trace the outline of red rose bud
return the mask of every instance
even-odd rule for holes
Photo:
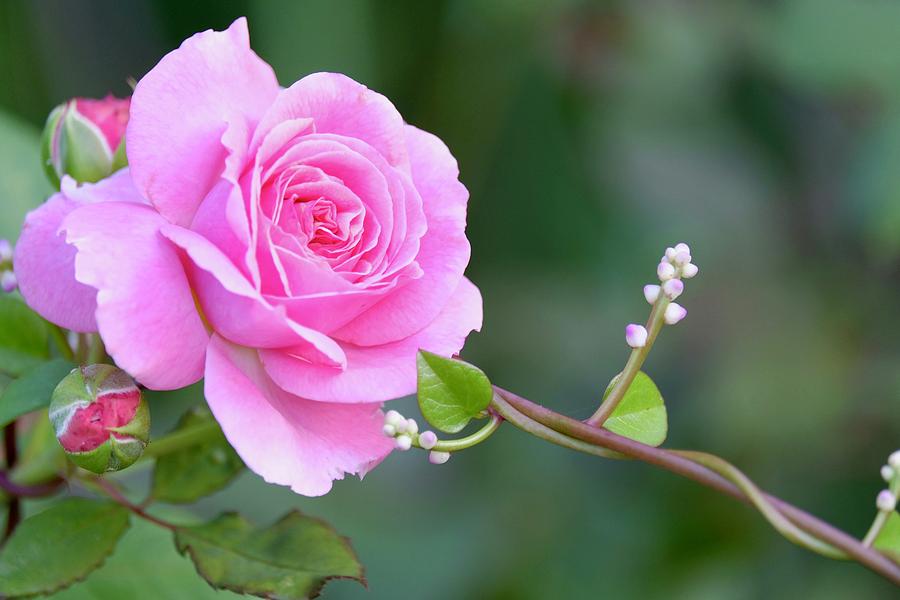
[[[61,445],[70,459],[79,466],[94,473],[122,470],[137,461],[149,441],[150,414],[148,406],[135,382],[123,371],[110,365],[96,364],[75,369],[60,382],[53,393],[49,410],[49,416]]]
[[[79,182],[94,182],[104,178],[126,165],[124,134],[129,115],[130,98],[119,99],[109,95],[101,100],[77,98],[56,107],[48,117],[42,137],[41,152],[45,170],[52,183],[58,188],[62,177],[68,175]]]

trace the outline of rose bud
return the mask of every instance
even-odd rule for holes
[[[49,410],[49,416],[61,445],[70,459],[80,467],[95,473],[122,470],[137,461],[149,441],[150,418],[148,406],[135,382],[123,371],[105,363],[76,368],[59,383],[53,393]]]
[[[130,98],[119,99],[109,95],[102,99],[76,98],[58,106],[49,114],[42,137],[41,154],[45,170],[52,183],[58,188],[63,175],[68,175],[79,182],[96,182],[108,176],[126,165],[124,134],[129,115]]]

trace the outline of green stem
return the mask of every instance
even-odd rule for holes
[[[498,429],[504,419],[497,414],[491,414],[490,421],[482,428],[468,436],[462,438],[450,440],[441,440],[430,450],[448,452],[454,452],[466,449],[476,445],[484,441],[494,433]],[[416,440],[415,446],[421,448]]]
[[[714,455],[695,451],[682,451],[672,450],[675,454],[685,457],[719,474],[739,487],[746,497],[760,512],[773,527],[787,539],[800,546],[827,557],[835,559],[844,560],[848,558],[847,554],[831,545],[822,541],[799,528],[778,511],[766,498],[756,485],[742,472],[726,461]]]
[[[554,430],[530,418],[516,409],[499,394],[495,394],[491,405],[504,419],[525,432],[560,446],[584,453],[606,458],[616,457],[614,453],[590,443],[575,439]]]
[[[879,511],[876,516],[869,530],[863,539],[862,544],[870,548],[878,536],[889,517],[891,513],[884,511]]]
[[[159,439],[151,441],[146,448],[141,458],[141,461],[159,457],[185,448],[197,445],[216,439],[220,429],[215,421],[210,421],[171,433]]]
[[[176,530],[176,525],[158,518],[149,513],[142,507],[132,502],[112,483],[101,477],[82,477],[80,480],[85,484],[97,491],[101,492],[136,515],[146,520],[171,531]]]
[[[670,302],[661,289],[652,309],[646,325],[648,336],[646,343],[643,347],[633,349],[624,368],[609,393],[594,414],[584,422],[595,427],[601,427],[606,420],[610,417],[624,397],[627,391],[643,364],[664,324],[665,311]]]
[[[557,413],[495,386],[496,398],[500,398],[503,403],[497,403],[497,411],[506,418],[503,405],[510,406],[527,419],[526,426],[520,428],[554,443],[559,441],[542,435],[545,430],[535,427],[534,422],[567,438],[598,446],[673,472],[740,500],[753,504],[751,500],[739,486],[715,471],[675,452],[646,445],[602,428],[597,428]],[[865,546],[857,539],[800,509],[774,496],[761,492],[763,498],[778,511],[803,531],[843,552],[849,557],[895,584],[900,586],[900,565],[874,549]],[[518,427],[520,422],[510,418],[510,422]]]
[[[74,353],[69,343],[65,332],[57,325],[47,322],[50,335],[58,349],[62,357],[70,361],[74,360]]]
[[[878,536],[893,511],[883,511],[879,510],[870,528],[864,537],[862,542],[866,547],[871,547],[875,540]],[[896,497],[900,494],[900,474],[896,474],[888,488],[891,493]]]
[[[90,335],[88,342],[89,346],[87,361],[88,364],[96,364],[105,362],[106,358],[106,353],[104,344],[99,335],[95,333]]]

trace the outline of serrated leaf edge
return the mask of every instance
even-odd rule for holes
[[[87,579],[93,573],[103,566],[109,558],[113,554],[121,539],[131,526],[131,518],[126,509],[122,508],[125,512],[126,518],[123,528],[108,552],[101,556],[97,563],[92,566],[82,575],[74,578],[54,588],[43,591],[19,595],[4,596],[0,596],[0,598],[8,598],[12,599],[19,598],[34,598],[43,596],[47,596],[68,588]]]
[[[366,576],[366,570],[353,547],[350,538],[339,534],[332,525],[323,519],[307,515],[299,510],[293,509],[272,523],[264,528],[268,528],[276,526],[294,515],[312,520],[326,527],[334,533],[359,566],[360,573],[358,577],[343,575],[334,575],[321,577],[321,582],[311,589],[307,597],[311,599],[317,598],[328,582],[335,580],[352,580],[361,583],[368,591],[368,582]],[[223,585],[219,586],[212,583],[207,575],[202,569],[190,544],[186,543],[181,548],[178,542],[177,532],[180,527],[173,532],[173,538],[176,549],[181,555],[188,555],[198,575],[212,588],[218,590],[226,590],[242,594],[273,600],[278,597],[268,594],[260,594],[247,591],[236,586]],[[217,520],[227,516],[236,516],[248,522],[253,523],[235,511],[224,511],[212,520]],[[280,565],[273,565],[282,568]]]

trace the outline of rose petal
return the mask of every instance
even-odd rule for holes
[[[176,248],[159,234],[159,227],[167,222],[152,207],[130,203],[108,202],[83,206],[71,212],[63,223],[67,241],[76,247],[75,276],[78,281],[97,289],[97,324],[107,350],[119,366],[151,389],[176,389],[197,381],[202,375],[205,350],[209,337],[197,310]]]
[[[226,151],[221,138],[229,121],[244,119],[250,131],[280,92],[273,70],[250,49],[246,19],[240,17],[224,32],[207,31],[194,35],[165,57],[139,81],[133,95],[125,145],[136,185],[167,219],[181,225],[189,224],[198,206],[222,172],[226,157]]]
[[[461,279],[470,257],[470,245],[465,234],[468,191],[459,181],[457,163],[444,143],[434,135],[406,125],[406,137],[410,155],[413,181],[422,198],[427,225],[416,260],[423,271],[423,276],[407,283],[334,333],[335,337],[359,345],[372,345],[381,344],[408,336],[419,330],[436,317]]]
[[[332,402],[381,402],[413,393],[416,387],[416,352],[421,348],[446,356],[459,352],[471,330],[479,330],[482,322],[482,301],[478,289],[463,277],[444,309],[430,325],[414,335],[400,341],[379,346],[366,347],[342,345],[347,357],[347,368],[342,372],[315,365],[304,359],[302,351],[260,350],[260,356],[267,372],[277,384],[290,393],[319,401]]]
[[[96,290],[76,281],[74,264],[76,249],[65,242],[65,236],[57,230],[68,214],[82,204],[111,201],[144,202],[133,186],[128,170],[124,169],[95,184],[78,185],[67,176],[62,182],[62,190],[28,215],[16,246],[14,264],[20,292],[31,307],[45,318],[62,327],[80,332],[92,332],[98,330],[94,315],[96,308]]]
[[[164,225],[161,230],[162,234],[185,252],[192,266],[191,275],[194,290],[206,317],[216,331],[233,342],[258,348],[284,347],[302,345],[306,355],[318,364],[325,364],[330,369],[342,368],[346,363],[346,357],[338,344],[319,331],[304,327],[290,320],[282,308],[269,305],[223,253],[205,238],[189,230],[171,225]]]
[[[293,491],[310,496],[323,495],[331,489],[333,480],[342,479],[346,473],[363,475],[391,451],[392,443],[382,432],[383,418],[379,404],[350,405],[315,402],[290,395],[273,384],[264,371],[255,352],[232,344],[214,334],[207,354],[205,386],[205,394],[210,407],[229,441],[250,469],[262,476],[269,483],[290,486]]]
[[[315,73],[306,76],[281,92],[261,121],[254,135],[251,148],[256,149],[270,130],[284,121],[300,118],[313,118],[316,132],[338,134],[362,140],[375,148],[391,165],[408,171],[409,161],[405,147],[402,118],[393,105],[387,98],[344,75],[335,73]]]
[[[30,307],[46,319],[62,327],[80,332],[96,332],[96,321],[94,315],[96,308],[96,290],[75,281],[74,264],[76,249],[66,244],[63,234],[58,233],[59,227],[67,215],[81,205],[60,193],[50,198],[46,203],[28,214],[15,249],[14,264],[20,292]]]

